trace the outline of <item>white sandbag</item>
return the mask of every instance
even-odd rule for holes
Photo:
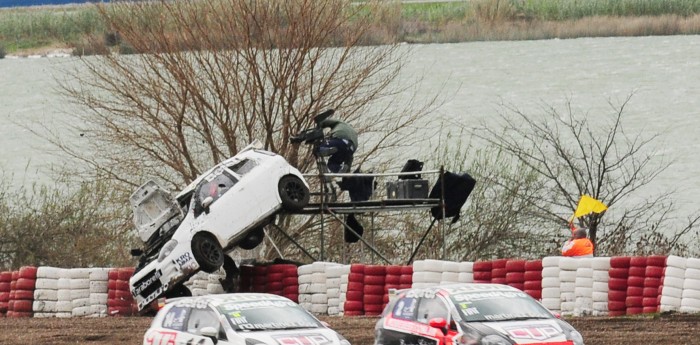
[[[690,268],[686,268],[684,278],[689,279],[691,279],[700,280],[700,269]],[[700,288],[700,286],[697,287]]]
[[[563,302],[574,302],[576,299],[575,293],[573,292],[561,292],[560,295],[560,300]]]
[[[313,269],[312,265],[302,265],[297,268],[297,272],[299,277],[303,275],[309,275],[313,273]]]
[[[544,267],[542,271],[542,277],[545,278],[559,278],[559,274],[561,270],[557,267]]]
[[[313,272],[311,276],[311,283],[317,284],[321,284],[325,285],[327,278],[324,272]]]
[[[59,278],[57,284],[57,289],[61,290],[66,289],[64,290],[69,290],[71,287],[71,279],[67,278]]]
[[[685,289],[682,291],[682,295],[681,298],[684,299],[696,299],[700,300],[700,290],[692,289]]]
[[[89,289],[90,293],[107,293],[108,291],[108,283],[107,281],[103,281],[91,280],[89,285]]]
[[[581,276],[577,277],[576,276],[575,283],[576,288],[591,288],[593,285],[593,279],[588,277],[579,277]]]
[[[314,294],[321,293],[325,294],[327,290],[327,288],[325,284],[310,284],[309,289],[309,293]]]
[[[38,278],[37,277],[35,285],[35,289],[56,290],[58,289],[58,279]]]
[[[64,269],[54,267],[46,266],[41,266],[37,268],[37,279],[43,278],[52,279],[57,279],[61,278],[62,270]]]
[[[76,290],[70,290],[71,301],[72,300],[88,298],[89,298],[90,293],[89,289],[78,289]]]
[[[338,298],[340,295],[340,289],[338,288],[330,288],[328,289],[327,289],[326,293],[329,299],[334,298]]]
[[[72,302],[73,301],[64,301],[61,300],[57,301],[55,306],[56,308],[56,312],[59,313],[71,313],[72,309],[73,309]]]
[[[206,288],[192,288],[190,290],[193,296],[203,296],[208,295],[208,290],[207,292]]]
[[[576,277],[579,278],[591,278],[592,280],[594,270],[590,268],[586,267],[582,267],[576,270]]]
[[[89,275],[90,273],[89,269],[85,268],[72,268],[64,271],[64,277],[74,279],[89,279]]]
[[[556,298],[548,298],[544,299],[544,297],[541,302],[543,306],[551,311],[559,311],[561,307],[561,303],[560,299]]]
[[[592,288],[586,287],[576,287],[575,294],[576,297],[579,298],[591,298],[593,293],[593,292]]]
[[[298,297],[300,303],[311,303],[311,294],[300,294]]]
[[[673,255],[669,255],[671,256],[668,256],[666,261],[667,267],[672,267],[684,269],[686,268],[686,263],[687,259],[686,258]]]
[[[32,309],[34,313],[55,313],[56,311],[56,301],[45,301],[35,300],[32,305]]]
[[[572,271],[561,270],[559,274],[559,278],[562,283],[567,282],[571,282],[571,283],[575,282],[577,276],[577,272],[575,271],[576,270]]]
[[[559,261],[559,267],[561,270],[570,271],[574,271],[578,269],[579,265],[579,260],[575,258],[565,257],[561,257]]]
[[[299,294],[310,294],[311,292],[311,284],[307,283],[303,283],[305,284],[299,284],[298,289]]]
[[[69,289],[60,289],[62,290],[57,290],[57,301],[71,301],[72,299],[71,294],[71,290]]]
[[[598,302],[594,301],[592,304],[592,309],[595,311],[602,311],[607,312],[608,310],[608,302],[606,301],[602,301]]]
[[[610,257],[596,257],[591,259],[590,264],[591,268],[595,270],[606,271],[610,270]]]
[[[89,297],[87,298],[81,298],[72,300],[72,305],[73,309],[78,308],[80,308],[88,306],[91,304],[90,301]]]
[[[108,300],[108,294],[106,293],[91,293],[90,298],[89,296],[90,304],[93,305],[97,305],[106,304]]]
[[[460,262],[459,265],[459,272],[462,273],[473,273],[473,262],[470,262],[466,261],[464,262]]]
[[[602,282],[607,283],[609,280],[609,275],[608,271],[596,270],[594,270],[593,273],[592,279],[596,282]]]
[[[298,283],[301,284],[307,284],[312,283],[312,278],[311,274],[306,274],[304,275],[300,275],[298,278]]]
[[[686,269],[682,268],[667,266],[664,273],[664,277],[670,277],[681,278],[681,279],[685,278],[685,273]]]
[[[682,298],[682,294],[684,290],[680,288],[669,286],[664,285],[662,288],[662,296],[667,296],[675,298]]]
[[[89,270],[88,278],[92,281],[107,281],[108,279],[108,274],[111,269],[109,268],[93,268]]]
[[[58,299],[58,290],[56,290],[50,289],[51,290],[44,289],[38,289],[34,291],[34,299],[36,300],[49,301],[57,301]]]
[[[685,265],[685,268],[688,269],[700,269],[700,258],[687,258]]]
[[[55,313],[55,317],[58,318],[71,318],[72,316],[72,310],[71,308],[71,312],[59,312]]]
[[[445,262],[440,260],[427,259],[426,261],[425,259],[425,271],[428,272],[434,272],[441,273],[445,271],[443,267]]]
[[[681,307],[681,298],[678,298],[665,295],[662,295],[660,302],[661,305],[677,306]]]
[[[683,289],[685,290],[690,289],[695,290],[700,289],[700,279],[696,279],[686,278],[684,281],[683,285]]]
[[[562,282],[560,285],[560,289],[562,292],[562,293],[566,292],[570,292],[572,293],[575,291],[576,287],[575,288],[575,283],[571,282]]]
[[[681,310],[685,307],[696,308],[700,311],[700,299],[692,298],[682,298],[680,308],[681,306]]]
[[[607,303],[609,299],[608,298],[608,292],[602,292],[593,290],[591,296],[591,298],[594,303],[597,302],[605,302]]]
[[[668,276],[665,276],[663,280],[663,286],[667,286],[679,288],[683,288],[685,279],[684,278],[680,278]]]
[[[541,284],[542,288],[549,288],[551,287],[556,288],[560,288],[561,282],[558,278],[551,277],[553,278],[547,277],[549,278],[543,278]]]
[[[336,288],[340,286],[341,282],[340,276],[335,278],[327,278],[325,282],[327,288]]]
[[[85,317],[91,314],[92,312],[92,310],[90,306],[84,306],[82,307],[74,308],[71,313],[73,317]]]
[[[458,276],[458,281],[461,283],[471,283],[474,281],[472,272],[460,272]]]
[[[319,304],[312,304],[310,309],[310,313],[311,312],[315,314],[326,314],[328,309],[327,305]]]
[[[549,298],[551,298],[559,300],[561,292],[559,288],[558,287],[556,288],[543,288],[541,294],[542,299]]]
[[[221,284],[208,284],[207,287],[207,292],[210,294],[221,294],[225,293],[225,292]]]
[[[107,305],[99,304],[101,305],[92,305],[90,306],[91,312],[91,316],[99,317],[103,317],[107,316],[108,309]]]
[[[56,314],[51,312],[34,312],[33,317],[36,318],[51,318],[56,317]]]
[[[460,264],[459,262],[447,261],[443,261],[442,265],[443,273],[446,272],[459,273],[460,271]]]
[[[440,281],[445,283],[449,282],[454,283],[458,283],[459,281],[459,273],[455,271],[453,272],[444,272],[442,273]]]
[[[311,295],[311,303],[316,304],[326,304],[326,306],[328,302],[328,298],[327,294],[323,293],[316,293]]]
[[[562,257],[560,256],[550,256],[548,257],[543,257],[542,262],[543,268],[546,267],[559,267],[559,262]]]

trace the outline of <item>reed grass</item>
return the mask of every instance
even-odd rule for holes
[[[470,0],[461,2],[414,3],[405,4],[390,2],[386,4],[386,15],[378,15],[379,21],[372,26],[374,36],[367,40],[378,44],[399,41],[429,43],[483,40],[516,40],[583,37],[700,34],[700,0]],[[89,49],[88,44],[105,44],[92,40],[86,43],[89,37],[108,36],[108,31],[93,4],[69,7],[23,8],[0,10],[0,43],[8,53],[61,43],[72,47],[79,47],[81,51],[103,51],[102,48]]]

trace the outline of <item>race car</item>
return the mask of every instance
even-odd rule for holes
[[[570,324],[558,318],[538,302],[522,291],[506,285],[496,284],[456,284],[420,289],[411,289],[401,290],[385,309],[375,328],[375,345],[402,345],[406,344],[437,345],[463,344],[484,345],[543,344],[552,345],[583,345],[583,337]]]
[[[329,328],[297,304],[287,298],[271,294],[257,293],[236,293],[171,299],[157,314],[145,334],[143,340],[143,345],[186,344],[211,345],[243,344],[252,345],[306,344],[321,345],[351,345],[343,336]]]
[[[139,264],[129,282],[132,294],[140,311],[160,296],[173,297],[190,295],[181,283],[200,270],[210,273],[215,272],[224,264],[224,269],[235,264],[226,254],[237,247],[252,249],[264,239],[263,227],[272,222],[276,214],[282,210],[293,212],[301,209],[308,203],[310,194],[308,185],[300,172],[279,155],[261,149],[261,145],[253,143],[233,157],[222,162],[201,175],[173,199],[151,182],[139,188],[131,198],[134,211],[134,221],[141,238],[146,244],[146,249],[140,253]]]

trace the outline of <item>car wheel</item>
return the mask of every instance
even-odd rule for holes
[[[307,187],[301,179],[292,175],[288,175],[281,178],[278,185],[279,193],[282,203],[283,209],[290,211],[299,211],[309,203],[309,191]]]
[[[194,236],[192,240],[192,250],[195,259],[200,266],[202,270],[208,273],[212,273],[218,270],[224,262],[224,253],[219,243],[212,236],[200,233]]]
[[[261,244],[264,238],[264,234],[263,227],[261,226],[250,231],[246,237],[238,244],[241,249],[250,250],[256,248],[260,244]]]

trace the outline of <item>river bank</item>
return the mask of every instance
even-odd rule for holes
[[[570,1],[533,0],[525,2],[494,0],[463,1],[426,3],[386,3],[372,9],[379,12],[369,32],[368,42],[372,44],[389,44],[399,42],[427,44],[484,41],[534,40],[558,38],[562,39],[586,37],[655,36],[700,34],[700,1],[663,0],[637,1],[628,0],[610,1],[603,0],[582,2]],[[128,42],[114,42],[115,36],[106,29],[105,22],[98,10],[98,5],[74,5],[0,9],[0,59],[5,55],[12,57],[45,56],[52,54],[92,55],[113,51],[130,53]]]

